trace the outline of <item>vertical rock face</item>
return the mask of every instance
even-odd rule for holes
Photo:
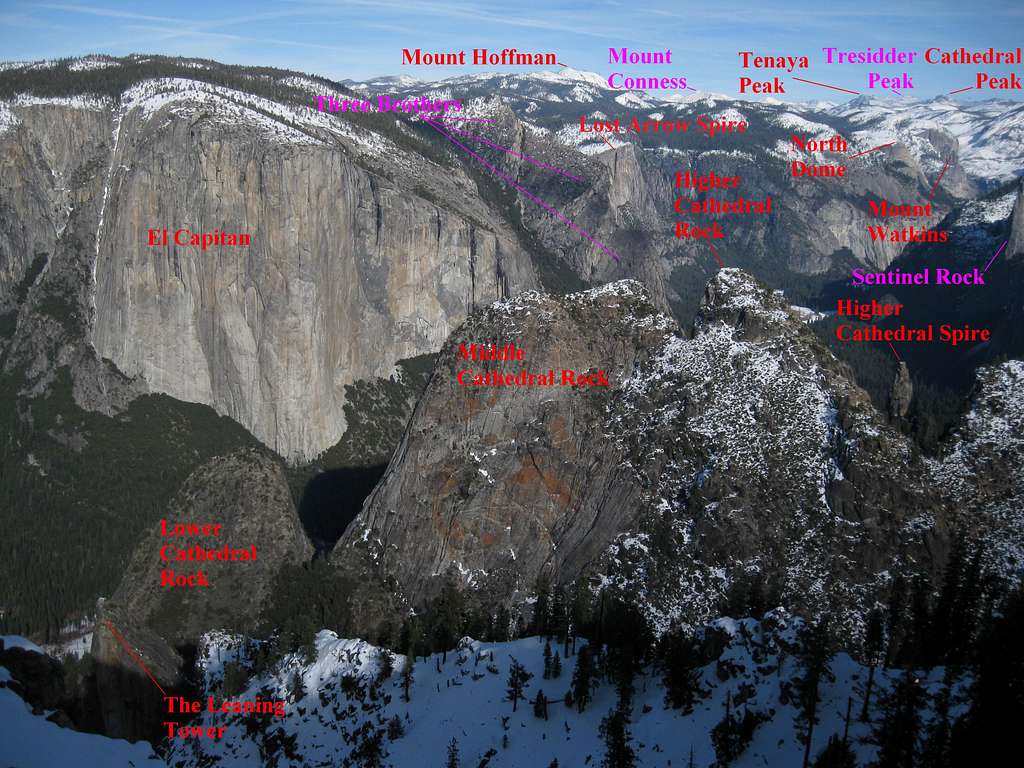
[[[344,387],[359,379],[390,376],[396,361],[435,350],[473,307],[535,284],[527,258],[515,245],[469,219],[408,192],[408,179],[397,185],[367,171],[337,147],[310,140],[283,144],[253,128],[228,131],[212,117],[220,107],[179,104],[171,121],[168,106],[151,114],[141,106],[130,110],[119,123],[96,265],[96,318],[92,337],[98,352],[131,376],[141,376],[151,390],[210,405],[240,422],[281,455],[295,459],[313,457],[337,441],[345,431]],[[174,230],[246,232],[253,242],[246,248],[147,247],[150,228]]]
[[[1009,240],[1006,254],[1008,258],[1016,256],[1024,252],[1024,178],[1018,184],[1017,196],[1014,205],[1011,220],[1011,227]]]
[[[721,270],[708,285],[693,339],[683,338],[674,322],[654,309],[639,283],[624,282],[560,298],[527,295],[475,315],[448,342],[387,474],[343,539],[339,559],[365,549],[413,604],[431,596],[430,576],[453,570],[468,584],[505,600],[546,572],[560,581],[595,572],[645,605],[645,613],[657,622],[705,620],[737,582],[754,577],[782,602],[816,614],[835,602],[850,628],[885,583],[887,570],[907,558],[923,569],[930,569],[929,542],[944,536],[933,515],[943,515],[943,501],[919,480],[923,470],[910,442],[889,427],[848,373],[773,292],[737,269]],[[457,385],[457,370],[470,367],[516,372],[520,368],[598,368],[607,371],[610,387],[586,391],[496,387],[469,389]],[[515,343],[528,352],[525,365],[471,365],[458,356],[461,343]]]
[[[1024,396],[1024,361],[1011,360],[1001,364],[979,369],[975,389],[964,417],[944,446],[940,459],[931,465],[936,483],[949,488],[956,504],[957,515],[953,522],[967,537],[981,540],[981,554],[992,577],[1018,580],[1024,576],[1024,472],[1024,413],[1020,406]]]
[[[23,106],[0,105],[0,124],[4,123],[4,111],[9,125],[7,131],[0,130],[0,311],[10,305],[12,293],[38,253],[53,257],[59,238],[67,226],[72,212],[87,201],[84,195],[90,162],[101,152],[103,142],[109,135],[111,107],[109,103],[98,102],[86,108],[72,108],[58,104]]]

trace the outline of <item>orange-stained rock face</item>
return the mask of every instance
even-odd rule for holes
[[[827,349],[776,293],[738,269],[723,269],[709,282],[692,339],[654,308],[641,284],[625,281],[560,298],[529,293],[474,314],[448,341],[386,475],[331,556],[340,566],[365,553],[413,606],[429,600],[449,573],[490,601],[523,599],[543,573],[562,583],[589,574],[639,600],[655,625],[708,619],[734,582],[756,573],[773,593],[812,615],[837,602],[850,629],[885,588],[886,573],[910,558],[920,567],[934,570],[944,558],[949,500],[924,477],[928,471],[910,440],[892,428]],[[457,350],[465,343],[525,350],[523,359],[473,363],[485,379],[470,396],[456,378],[465,365]],[[604,372],[608,387],[561,386],[561,377],[542,374],[563,370]],[[846,595],[830,595],[833,584],[842,584]]]

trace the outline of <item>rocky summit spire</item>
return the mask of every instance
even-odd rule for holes
[[[891,416],[894,420],[905,417],[908,412],[913,395],[913,386],[908,367],[905,362],[901,361],[890,393],[889,407]]]

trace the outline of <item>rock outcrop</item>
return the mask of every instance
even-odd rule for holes
[[[277,460],[250,449],[212,460],[189,476],[161,520],[138,545],[119,587],[105,608],[120,610],[133,624],[151,627],[174,646],[196,641],[203,632],[213,629],[253,633],[275,577],[283,565],[310,561],[313,551],[299,521],[283,471]],[[184,578],[201,572],[209,586],[166,586],[162,574],[171,571]],[[225,551],[237,553],[237,559],[219,559]],[[197,559],[211,551],[217,559]],[[175,530],[186,531],[192,525],[195,533],[175,534]],[[203,534],[203,526],[208,526],[213,535]]]
[[[97,685],[106,735],[134,738],[160,738],[153,730],[166,710],[155,686],[139,668],[140,658],[164,690],[185,690],[188,656],[204,632],[217,629],[254,634],[276,577],[283,565],[307,562],[312,555],[312,547],[302,531],[280,463],[258,451],[247,450],[212,460],[189,476],[159,524],[138,545],[115,596],[103,603],[93,636],[92,653],[97,663]],[[254,560],[196,560],[196,547],[203,551],[235,550],[256,555]],[[164,570],[195,579],[200,571],[208,585],[165,586],[162,577]],[[179,526],[198,526],[196,535],[163,535]],[[220,525],[215,535],[202,535],[203,526]],[[192,560],[174,560],[178,552],[191,554]]]
[[[452,569],[504,596],[518,588],[529,587],[542,570],[573,576],[598,557],[612,534],[625,526],[632,517],[642,489],[640,480],[622,466],[623,452],[605,435],[605,415],[615,393],[676,326],[655,310],[640,283],[622,282],[562,298],[530,293],[498,303],[475,315],[455,332],[440,354],[429,384],[387,472],[336,551],[335,560],[349,558],[346,548],[358,542],[378,542],[385,567],[414,604],[431,595],[437,577]],[[459,385],[458,376],[466,371],[515,375],[524,371],[555,376],[560,385],[563,369],[582,375],[603,371],[612,386],[576,387],[554,385],[509,387]],[[462,358],[461,346],[515,344],[526,355],[521,363],[476,362]]]
[[[624,282],[560,298],[530,294],[497,304],[469,319],[446,345],[394,460],[333,556],[343,563],[351,551],[368,552],[414,606],[428,598],[442,573],[460,574],[464,583],[497,599],[516,599],[542,572],[561,582],[594,573],[640,600],[655,622],[706,620],[736,584],[755,577],[782,603],[813,613],[836,609],[852,628],[897,566],[930,571],[940,566],[945,549],[945,502],[922,481],[923,467],[910,441],[890,428],[849,374],[777,295],[738,269],[725,269],[709,282],[693,339],[685,338],[671,319],[657,312],[638,283]],[[606,370],[610,386],[593,389],[459,386],[456,376],[464,367],[514,373],[520,370]],[[527,359],[514,365],[470,363],[459,357],[462,344],[517,344]]]

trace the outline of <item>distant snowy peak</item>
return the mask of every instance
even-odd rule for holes
[[[930,171],[941,168],[945,160],[935,146],[935,136],[946,135],[954,139],[958,147],[958,159],[968,174],[978,179],[994,182],[1006,181],[1020,175],[1024,166],[1024,103],[1003,100],[963,103],[944,97],[923,101],[908,99],[862,96],[828,110],[829,114],[849,120],[856,128],[853,139],[867,148],[894,141],[904,144],[913,152],[931,161],[924,166]]]

